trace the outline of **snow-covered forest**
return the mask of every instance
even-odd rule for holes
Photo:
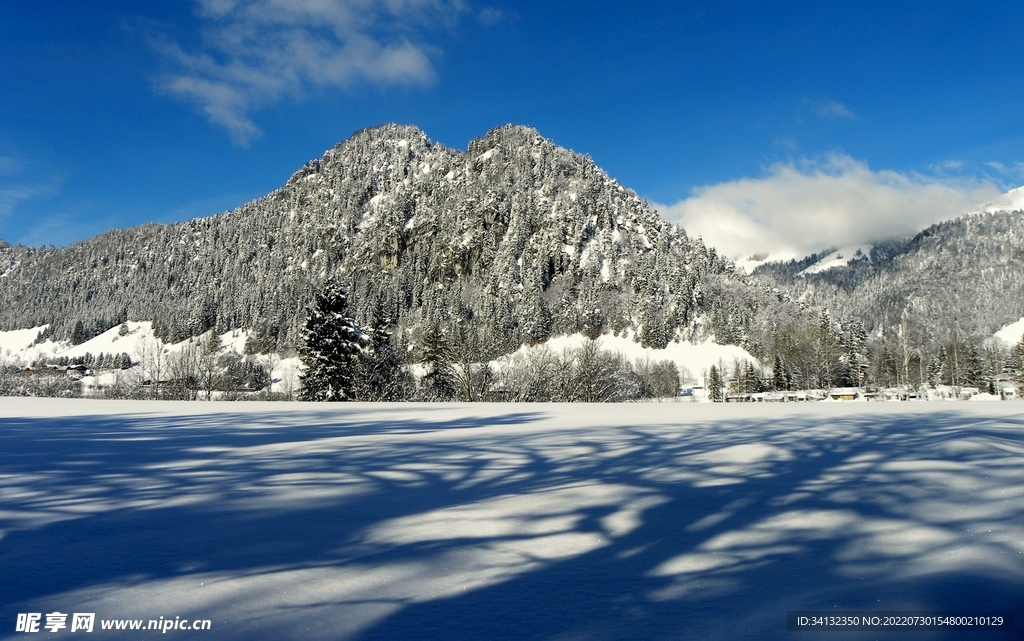
[[[0,356],[4,394],[79,395],[82,385],[49,374],[55,365],[104,378],[103,395],[183,398],[292,397],[303,389],[301,371],[317,361],[308,343],[315,300],[331,282],[345,290],[351,337],[352,390],[331,399],[506,400],[640,400],[679,387],[708,387],[705,397],[842,387],[903,388],[908,394],[945,385],[1001,397],[1018,386],[1023,371],[1018,336],[994,341],[993,333],[1024,316],[1023,212],[983,212],[929,228],[911,239],[884,242],[852,257],[814,255],[803,261],[762,265],[749,276],[683,230],[660,219],[641,199],[600,170],[589,158],[557,146],[527,127],[505,126],[471,142],[465,154],[432,142],[415,127],[390,125],[361,131],[297,171],[281,189],[231,212],[181,223],[116,230],[62,249],[0,245],[0,328],[7,336],[38,327],[33,344]],[[576,393],[547,372],[578,373],[592,366],[609,373],[604,394]],[[103,338],[146,322],[154,345],[142,353],[116,348]],[[525,356],[524,346],[552,345],[572,336],[601,341],[604,350],[580,344]],[[245,338],[228,351],[209,341],[228,333]],[[663,384],[670,363],[677,369],[676,386]],[[275,366],[289,364],[275,379]]]
[[[488,327],[497,349],[506,351],[559,334],[634,331],[645,345],[663,346],[673,338],[702,339],[714,335],[720,343],[748,346],[753,353],[764,349],[772,320],[780,315],[797,317],[799,306],[790,311],[767,288],[743,282],[714,250],[657,217],[636,195],[607,176],[589,158],[558,147],[527,127],[503,126],[472,142],[464,153],[432,143],[416,128],[393,125],[362,131],[296,172],[284,187],[233,212],[174,225],[151,225],[111,232],[63,249],[14,247],[0,248],[0,329],[12,330],[47,325],[48,336],[65,339],[94,336],[127,320],[153,322],[157,337],[172,343],[209,330],[253,329],[260,352],[295,349],[308,305],[327,278],[341,280],[353,299],[355,318],[366,327],[375,308],[382,307],[400,352],[417,346],[425,329],[469,315]]]
[[[1013,346],[1021,340],[1021,330],[993,341],[993,334],[1024,316],[1024,211],[982,211],[930,227],[911,238],[885,241],[855,255],[843,257],[841,264],[820,270],[814,268],[823,257],[835,254],[827,250],[797,262],[762,264],[753,274],[816,308],[829,310],[835,319],[844,319],[862,338],[870,379],[881,385],[967,385],[983,387],[998,378],[1012,378],[1021,369],[1020,352]]]

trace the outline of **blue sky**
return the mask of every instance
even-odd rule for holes
[[[360,128],[393,121],[418,125],[434,140],[463,150],[470,139],[506,122],[531,125],[558,144],[589,154],[614,177],[651,200],[666,215],[737,255],[760,247],[780,254],[819,249],[842,240],[861,242],[915,230],[1024,182],[1024,58],[1018,41],[1024,30],[1024,6],[1012,2],[563,3],[454,0],[212,0],[172,2],[39,2],[0,3],[0,237],[10,242],[63,245],[115,227],[186,219],[229,209],[280,186],[295,169]],[[813,233],[787,241],[788,230],[810,220]]]

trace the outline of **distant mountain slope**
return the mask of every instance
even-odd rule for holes
[[[173,225],[149,225],[110,232],[62,249],[0,246],[0,330],[49,324],[54,335],[68,338],[79,321],[88,337],[126,320],[152,320],[158,336],[175,341],[207,330],[254,329],[263,350],[293,344],[313,292],[329,277],[339,278],[351,291],[360,321],[370,322],[375,314],[391,320],[400,343],[413,345],[421,328],[475,317],[506,350],[559,333],[633,330],[649,345],[663,345],[674,337],[703,338],[710,336],[762,353],[776,318],[800,313],[760,284],[741,281],[730,263],[678,228],[658,218],[636,194],[620,186],[586,157],[558,147],[527,127],[505,126],[471,142],[465,153],[432,143],[415,127],[390,125],[361,131],[297,171],[283,187],[232,212]]]
[[[868,254],[845,265],[816,273],[801,273],[824,256],[812,256],[800,261],[763,265],[753,273],[809,304],[831,308],[839,316],[861,319],[868,331],[884,340],[898,341],[905,330],[911,344],[926,346],[968,340],[981,341],[1003,326],[1024,315],[1024,211],[998,211],[977,213],[932,226],[909,239],[875,245]]]

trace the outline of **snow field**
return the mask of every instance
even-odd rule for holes
[[[787,609],[1013,610],[1024,616],[1024,413],[1013,403],[923,404],[704,405],[683,403],[600,405],[204,403],[0,398],[0,565],[0,621],[13,621],[18,611],[95,611],[98,618],[209,617],[214,639],[480,639],[608,638],[787,639]],[[844,633],[843,639],[906,639],[904,633]],[[917,633],[915,639],[964,638],[963,633]],[[0,638],[15,638],[9,625]]]

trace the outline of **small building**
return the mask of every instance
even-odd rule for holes
[[[801,402],[808,402],[821,401],[826,399],[829,397],[827,391],[822,389],[811,389],[809,390],[801,390],[796,393],[796,401]]]
[[[834,388],[829,391],[828,398],[833,401],[850,401],[865,400],[863,389],[855,387],[843,387],[841,388]]]
[[[73,365],[70,365],[65,368],[66,375],[70,378],[78,380],[84,377],[88,373],[88,368],[83,364],[77,364]]]

